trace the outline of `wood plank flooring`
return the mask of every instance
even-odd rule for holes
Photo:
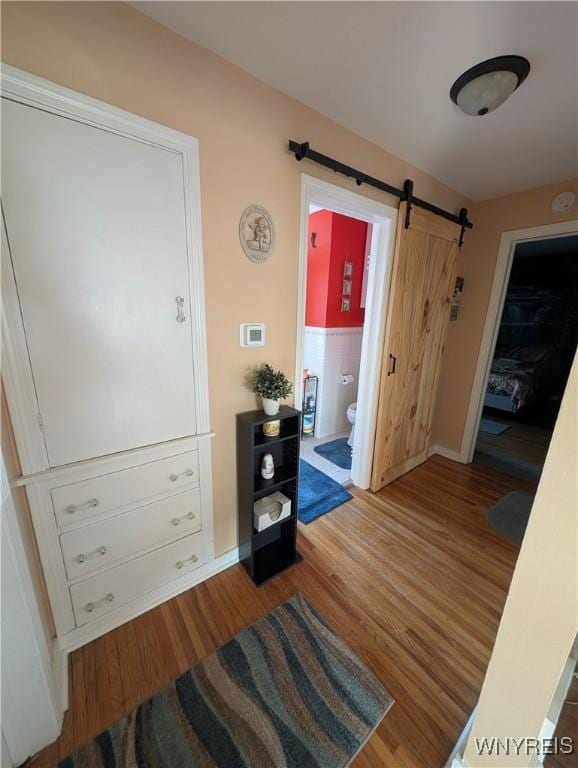
[[[476,443],[476,450],[484,452],[501,452],[542,467],[544,463],[552,435],[552,430],[537,426],[516,422],[512,419],[497,417],[493,415],[487,417],[495,421],[509,425],[510,429],[500,435],[494,435],[480,430]]]
[[[307,526],[299,525],[299,545],[304,561],[258,590],[238,565],[74,652],[71,663],[71,699],[61,738],[32,761],[34,768],[50,767],[242,629],[299,590],[313,603],[394,696],[396,702],[355,762],[356,768],[442,768],[477,701],[516,560],[518,548],[495,533],[485,521],[485,511],[505,493],[516,488],[532,490],[527,484],[476,465],[465,466],[434,456],[424,464],[375,495],[353,488],[354,499]]]

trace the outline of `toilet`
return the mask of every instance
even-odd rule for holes
[[[347,409],[347,418],[349,422],[352,426],[351,432],[347,442],[350,447],[353,448],[354,435],[357,403],[353,402]]]

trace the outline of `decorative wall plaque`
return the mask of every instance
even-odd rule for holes
[[[246,256],[255,263],[263,263],[271,256],[275,245],[275,232],[272,218],[266,209],[258,205],[250,205],[242,214],[239,225],[239,234],[241,245]]]

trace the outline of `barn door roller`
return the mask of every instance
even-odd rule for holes
[[[467,208],[462,208],[458,215],[449,212],[413,195],[413,181],[409,179],[405,181],[403,189],[398,188],[385,182],[311,149],[309,142],[299,143],[289,139],[289,149],[298,161],[305,159],[309,160],[355,180],[358,186],[366,184],[407,202],[406,212],[405,227],[409,227],[412,207],[416,206],[429,211],[434,214],[460,225],[461,229],[459,241],[460,248],[463,243],[465,230],[473,228],[473,224],[468,218]]]

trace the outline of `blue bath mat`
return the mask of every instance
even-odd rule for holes
[[[352,495],[348,492],[342,486],[327,475],[303,460],[300,460],[299,483],[298,517],[300,521],[307,524],[338,506],[351,499]]]
[[[326,459],[343,469],[351,469],[352,463],[352,449],[347,443],[348,437],[342,437],[315,447],[314,451]]]

